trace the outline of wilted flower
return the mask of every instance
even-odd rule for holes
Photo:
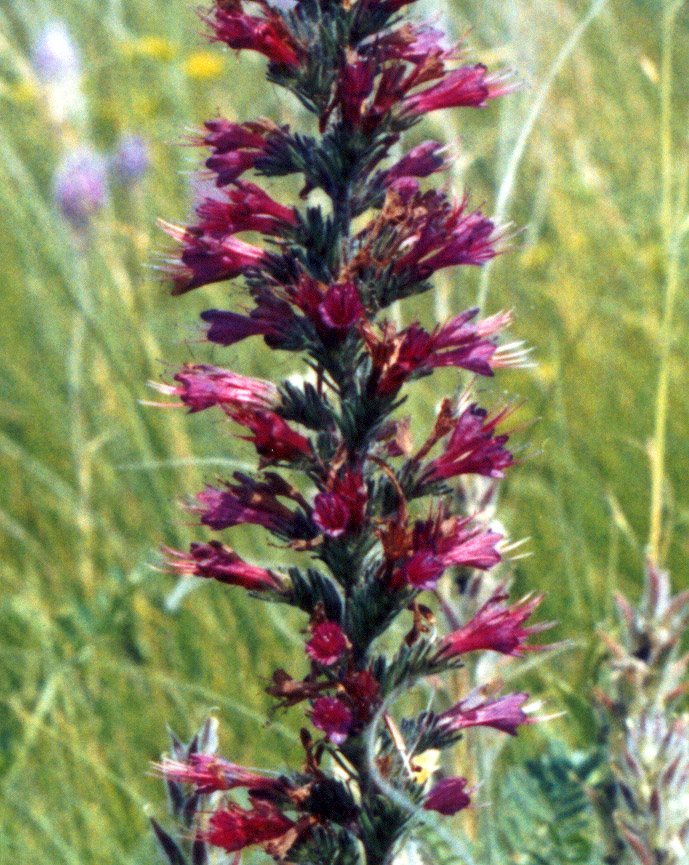
[[[188,762],[182,762],[166,758],[159,763],[153,764],[153,768],[160,772],[165,778],[193,785],[198,793],[205,794],[216,791],[232,789],[238,787],[250,788],[254,791],[261,790],[280,790],[284,788],[284,782],[276,778],[271,778],[249,771],[245,768],[213,755],[197,753],[190,755]]]
[[[528,694],[522,693],[512,693],[494,700],[479,701],[475,698],[467,698],[458,702],[451,708],[437,715],[439,726],[446,731],[457,731],[474,726],[487,726],[515,736],[518,727],[529,722],[529,717],[521,708],[528,698]]]
[[[446,569],[452,565],[486,570],[502,560],[496,546],[503,537],[482,525],[471,525],[470,518],[460,519],[448,517],[441,508],[438,513],[430,516],[428,520],[415,522],[408,556],[395,568],[389,584],[391,590],[409,586],[419,589],[433,590]]]

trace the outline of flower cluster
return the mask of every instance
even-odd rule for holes
[[[244,278],[248,306],[239,310],[209,309],[201,315],[207,342],[226,347],[258,335],[269,349],[300,354],[314,371],[313,381],[272,383],[206,364],[186,365],[159,389],[195,413],[218,409],[256,450],[259,471],[211,481],[188,507],[200,524],[217,533],[246,525],[262,526],[277,542],[309,559],[305,567],[266,568],[251,564],[219,540],[194,543],[188,552],[165,550],[172,571],[241,587],[268,601],[292,605],[305,613],[304,674],[276,670],[267,691],[281,710],[302,706],[304,763],[298,772],[263,776],[218,758],[213,749],[179,745],[157,767],[174,791],[197,850],[209,845],[233,852],[255,844],[279,861],[323,861],[384,863],[413,826],[420,808],[451,816],[471,803],[466,778],[453,776],[421,782],[412,769],[421,753],[452,747],[466,729],[479,726],[514,735],[529,719],[523,692],[499,696],[488,686],[454,698],[443,710],[395,720],[390,712],[397,693],[430,675],[461,667],[468,652],[486,651],[519,657],[540,627],[525,624],[541,599],[529,596],[510,606],[502,583],[475,616],[443,636],[421,598],[454,569],[488,571],[503,560],[503,535],[472,510],[462,509],[457,487],[474,476],[498,482],[514,462],[509,432],[501,429],[511,407],[488,413],[457,387],[458,398],[443,400],[421,446],[415,447],[411,423],[397,413],[407,385],[443,366],[490,378],[501,367],[520,364],[521,354],[499,340],[512,318],[506,311],[485,318],[473,306],[429,330],[417,320],[400,329],[384,315],[389,304],[427,292],[432,274],[445,267],[483,264],[501,251],[505,232],[463,198],[423,187],[421,182],[451,164],[441,143],[426,140],[393,162],[391,150],[428,111],[464,106],[479,107],[512,88],[504,76],[464,62],[464,51],[427,24],[403,21],[399,12],[414,0],[253,0],[219,0],[203,17],[216,41],[267,57],[269,81],[290,90],[317,120],[318,135],[305,135],[264,120],[236,123],[219,118],[209,122],[193,141],[209,151],[198,186],[203,191],[190,226],[162,225],[178,245],[165,267],[175,295],[227,279]],[[299,205],[286,207],[253,180],[298,175],[302,184]],[[408,616],[414,623],[393,654],[380,649],[377,637]],[[171,862],[185,861],[175,841],[156,823],[156,832]],[[409,808],[389,799],[375,780],[381,775],[399,790]],[[228,791],[247,789],[241,806]],[[328,206],[307,201],[316,189]],[[248,231],[262,236],[262,243],[240,237]]]

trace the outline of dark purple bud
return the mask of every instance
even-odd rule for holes
[[[459,777],[451,777],[439,781],[427,794],[423,802],[424,809],[433,810],[443,815],[450,816],[467,807],[471,801],[469,796],[465,791],[467,779]]]

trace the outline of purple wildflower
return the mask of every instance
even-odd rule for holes
[[[115,150],[111,158],[111,168],[115,181],[124,186],[131,186],[141,179],[148,169],[151,161],[149,148],[147,142],[142,136],[134,134],[125,134],[120,137]]]
[[[53,196],[59,211],[75,230],[82,231],[87,227],[92,217],[104,207],[108,198],[107,173],[106,163],[102,156],[86,147],[68,153],[57,169],[53,181]]]

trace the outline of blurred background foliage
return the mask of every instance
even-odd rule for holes
[[[164,747],[166,721],[184,738],[212,706],[222,720],[225,754],[249,765],[272,765],[297,753],[290,717],[265,725],[265,681],[275,666],[296,668],[299,620],[211,584],[185,596],[170,577],[153,570],[160,543],[182,548],[200,532],[178,508],[178,500],[248,456],[217,419],[147,406],[155,396],[146,384],[185,360],[212,360],[252,374],[275,377],[297,371],[291,356],[273,357],[258,339],[216,354],[199,343],[196,321],[201,309],[241,302],[237,286],[205,289],[171,300],[152,266],[166,242],[155,217],[183,221],[190,209],[188,174],[199,162],[195,148],[178,146],[185,133],[218,112],[238,121],[261,115],[298,124],[304,115],[290,98],[262,82],[263,61],[206,44],[189,0],[5,0],[0,9],[0,253],[4,284],[0,332],[0,567],[0,859],[17,865],[157,862],[145,814],[163,812],[160,784],[145,772]],[[433,12],[490,67],[508,66],[525,82],[521,91],[478,112],[441,112],[411,131],[410,142],[432,137],[457,144],[453,181],[491,213],[516,144],[537,99],[546,96],[528,137],[503,214],[517,229],[511,253],[497,260],[484,285],[489,313],[506,306],[516,311],[514,335],[534,346],[538,366],[479,383],[481,400],[496,406],[507,396],[520,403],[522,461],[503,486],[501,515],[514,538],[527,537],[531,556],[516,562],[516,590],[545,590],[543,617],[558,620],[557,638],[573,642],[571,650],[529,672],[529,687],[554,710],[568,710],[545,734],[580,746],[589,736],[589,702],[596,630],[608,626],[614,589],[636,593],[649,529],[649,441],[653,430],[667,264],[661,228],[661,0],[601,1],[546,92],[541,90],[563,48],[592,7],[580,0],[459,0],[442,4],[420,1],[415,9]],[[689,509],[687,293],[679,290],[671,355],[664,556],[678,586],[686,585]],[[143,137],[151,165],[134,183],[113,184],[99,212],[77,226],[62,214],[54,178],[67,154],[86,147],[106,160],[124,134]],[[80,56],[81,101],[60,117],[35,66],[35,43],[46,27],[59,19],[66,26]],[[419,316],[427,323],[473,304],[480,288],[480,272],[447,274],[433,300],[394,311],[403,321]],[[673,91],[671,188],[686,170],[687,87]],[[457,390],[457,376],[446,371],[419,383],[406,410],[423,423],[440,396]],[[677,83],[688,80],[689,9],[679,8],[672,65]],[[276,553],[250,534],[232,541],[263,563]],[[537,749],[540,733],[528,730],[521,750]]]

